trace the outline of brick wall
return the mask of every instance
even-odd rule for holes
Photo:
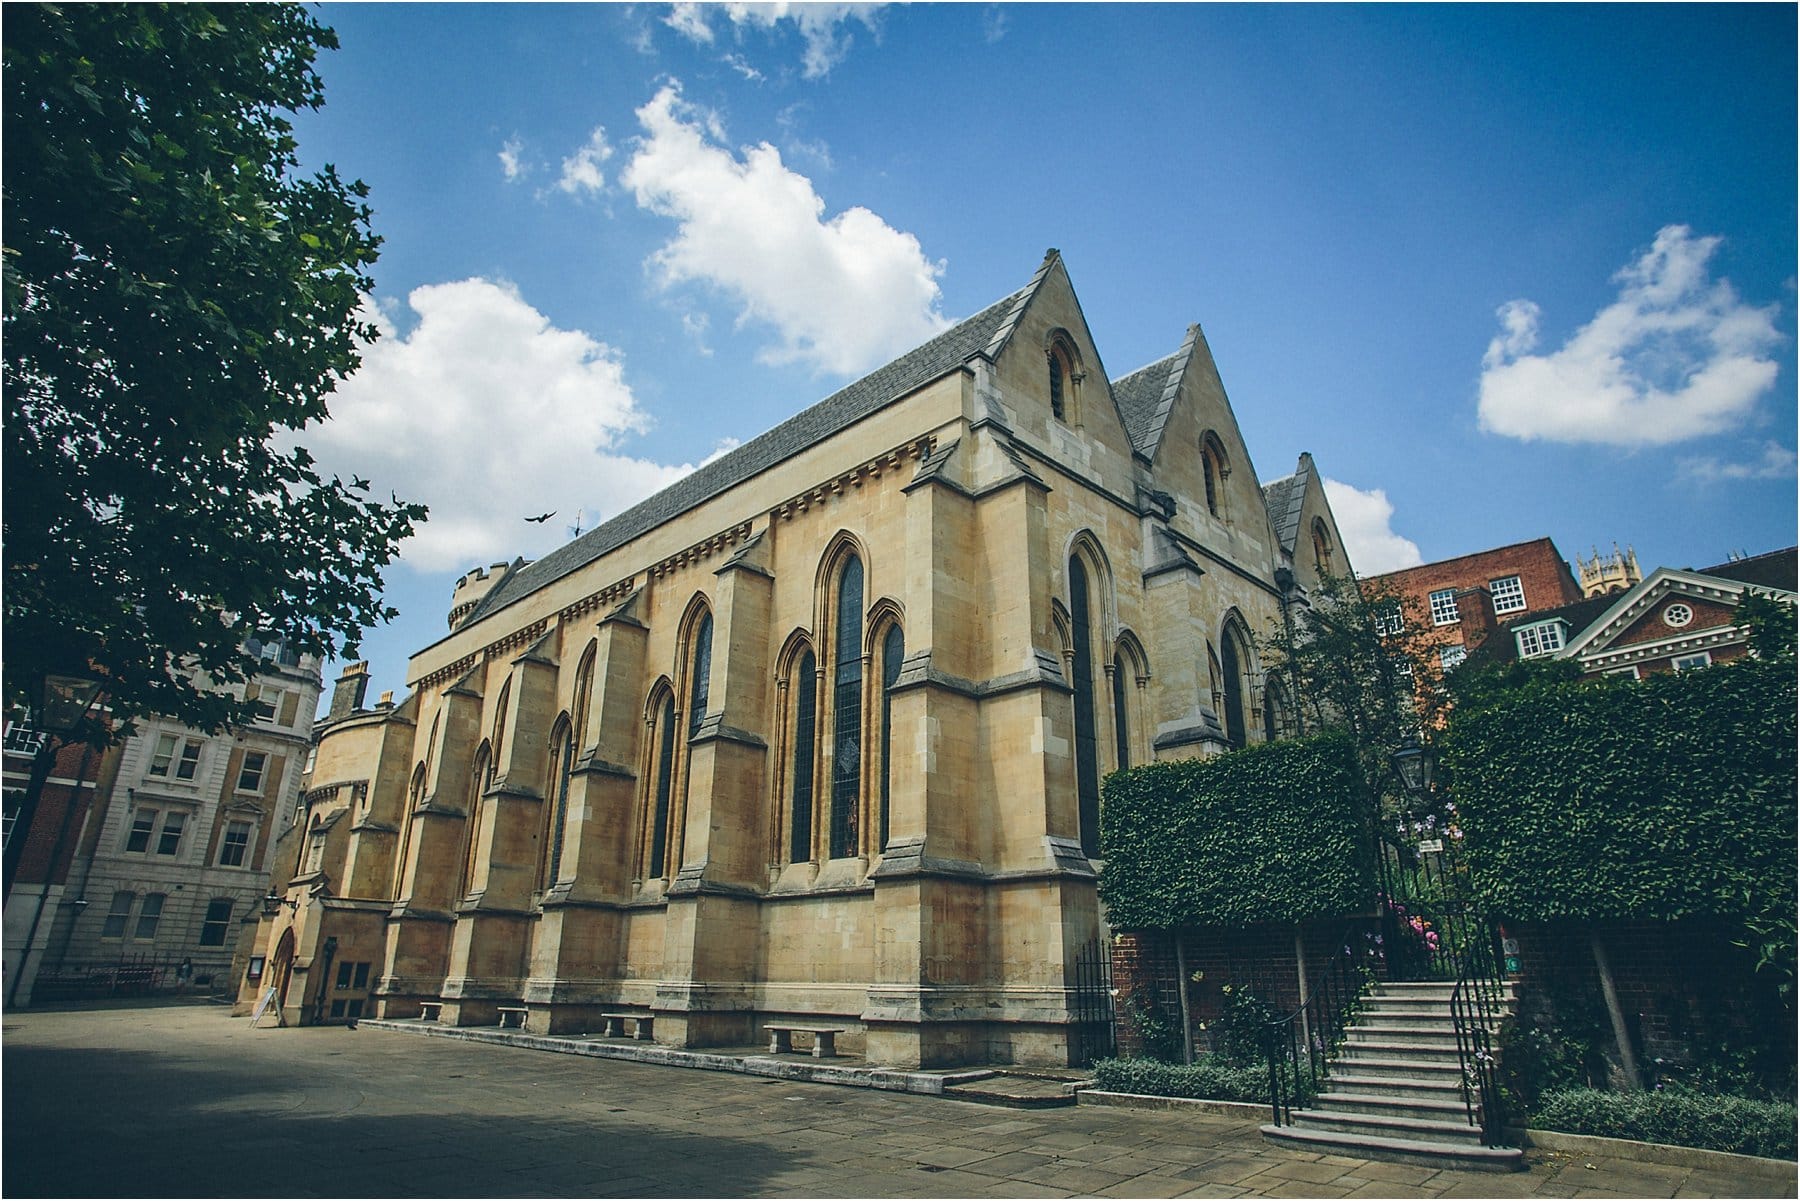
[[[1416,597],[1423,612],[1429,612],[1429,593],[1449,587],[1459,592],[1473,588],[1487,588],[1493,579],[1519,575],[1527,608],[1500,615],[1510,621],[1531,613],[1558,608],[1581,599],[1581,593],[1567,563],[1549,538],[1543,538],[1366,578],[1369,584]],[[1450,631],[1456,627],[1439,627]]]
[[[1682,1060],[1710,1042],[1751,1043],[1784,1032],[1791,1048],[1794,1033],[1792,1013],[1785,1014],[1773,988],[1754,976],[1751,953],[1731,941],[1741,935],[1723,922],[1691,920],[1675,922],[1613,922],[1597,924],[1627,1028],[1643,1068],[1657,1057]],[[1588,925],[1577,923],[1509,925],[1504,933],[1518,940],[1521,960],[1521,990],[1573,993],[1585,1003],[1599,1005],[1602,994]]]
[[[1290,925],[1261,925],[1240,929],[1196,928],[1178,932],[1138,931],[1116,934],[1113,943],[1113,984],[1116,994],[1118,1053],[1123,1056],[1143,1053],[1143,1040],[1133,1013],[1147,996],[1172,1021],[1180,1013],[1181,987],[1185,986],[1195,1053],[1209,1051],[1225,1008],[1225,985],[1251,989],[1280,1013],[1292,1012],[1300,1003],[1294,926]],[[1346,944],[1364,937],[1360,922],[1346,935],[1348,922],[1337,920],[1304,928],[1304,946],[1309,979],[1313,979]]]

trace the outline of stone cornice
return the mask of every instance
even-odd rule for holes
[[[924,459],[931,454],[934,443],[932,436],[928,435],[913,440],[864,462],[773,507],[770,511],[771,519],[792,520],[815,507],[822,507],[832,500],[841,497],[847,489],[861,488],[868,483],[879,483],[884,476],[897,477],[904,462],[910,459]]]

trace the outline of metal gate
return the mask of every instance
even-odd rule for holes
[[[1088,1066],[1096,1060],[1112,1056],[1116,1050],[1114,1009],[1111,988],[1111,949],[1108,940],[1095,939],[1077,952],[1069,1001],[1071,1018],[1069,1036],[1071,1066]]]

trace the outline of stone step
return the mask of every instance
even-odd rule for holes
[[[1451,1096],[1424,1097],[1405,1095],[1396,1096],[1375,1092],[1351,1091],[1339,1080],[1331,1080],[1332,1091],[1322,1092],[1316,1097],[1314,1108],[1329,1112],[1413,1118],[1430,1121],[1467,1122],[1468,1109],[1459,1089]]]
[[[1466,1113],[1453,1120],[1420,1118],[1378,1113],[1312,1109],[1292,1110],[1291,1119],[1296,1126],[1383,1137],[1397,1137],[1418,1141],[1464,1145],[1480,1145],[1481,1129],[1468,1123]]]
[[[1371,1042],[1402,1042],[1423,1047],[1446,1047],[1454,1052],[1457,1045],[1456,1030],[1448,1024],[1442,1026],[1393,1023],[1374,1026],[1352,1025],[1345,1030],[1346,1039],[1351,1043],[1364,1044]]]
[[[1460,1074],[1461,1066],[1453,1039],[1448,1045],[1426,1044],[1410,1041],[1366,1037],[1344,1042],[1333,1059],[1340,1061],[1356,1060],[1363,1063],[1369,1060],[1394,1061],[1408,1061],[1416,1063],[1448,1064],[1451,1070]]]
[[[1328,1080],[1330,1086],[1351,1093],[1452,1100],[1462,1103],[1463,1089],[1459,1072],[1453,1070],[1409,1075],[1392,1072],[1352,1072],[1336,1070],[1349,1066],[1348,1062],[1339,1060]]]
[[[1360,1055],[1334,1057],[1333,1065],[1347,1073],[1409,1078],[1427,1082],[1441,1080],[1460,1085],[1462,1074],[1460,1062],[1453,1056],[1447,1058],[1408,1058],[1388,1057],[1377,1054]]]
[[[1265,1139],[1322,1153],[1350,1155],[1389,1162],[1408,1163],[1431,1167],[1494,1172],[1520,1171],[1526,1167],[1522,1150],[1515,1148],[1491,1148],[1483,1146],[1462,1146],[1390,1136],[1372,1136],[1293,1126],[1264,1125],[1260,1129]]]

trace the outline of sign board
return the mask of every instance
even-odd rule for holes
[[[1441,839],[1427,839],[1421,841],[1418,845],[1419,853],[1432,852],[1442,853],[1444,847]]]

